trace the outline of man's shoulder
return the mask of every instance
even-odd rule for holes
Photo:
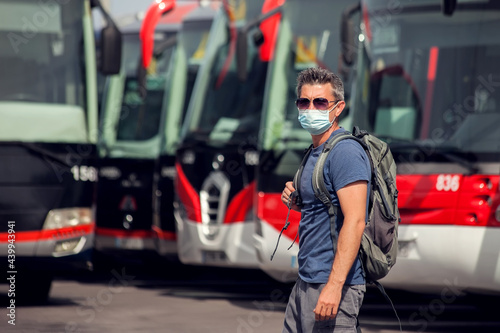
[[[330,171],[337,171],[342,170],[343,173],[347,171],[342,169],[348,168],[352,171],[356,170],[360,168],[369,168],[369,158],[367,154],[361,144],[354,139],[345,139],[338,142],[329,154],[327,162],[330,166]]]
[[[333,154],[337,154],[356,155],[361,153],[364,154],[366,153],[360,143],[355,140],[357,139],[351,139],[347,136],[346,138],[340,141],[333,147],[332,152]]]

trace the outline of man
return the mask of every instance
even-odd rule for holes
[[[333,250],[332,238],[330,234],[330,220],[326,206],[314,196],[312,181],[313,169],[326,141],[331,137],[346,130],[338,126],[338,119],[345,106],[343,84],[338,76],[324,69],[310,67],[299,74],[297,80],[297,99],[296,103],[299,113],[298,118],[303,128],[310,132],[313,144],[313,149],[304,167],[300,183],[301,207],[297,206],[296,199],[292,194],[295,190],[292,182],[287,182],[281,198],[283,203],[295,210],[301,211],[299,251],[298,255],[299,277],[292,291],[286,310],[283,332],[356,332],[357,318],[365,292],[365,281],[358,255],[360,244],[366,221],[370,168],[368,157],[361,146],[353,140],[344,140],[338,143],[328,156],[324,170],[325,183],[332,199],[334,205],[340,206],[343,217],[336,220],[336,229],[339,234],[335,254]]]

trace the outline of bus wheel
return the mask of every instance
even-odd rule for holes
[[[47,302],[49,296],[53,278],[53,276],[48,274],[37,272],[32,272],[30,273],[24,272],[22,276],[19,273],[18,277],[18,281],[16,281],[16,297],[21,303],[30,304],[34,304],[43,303]]]

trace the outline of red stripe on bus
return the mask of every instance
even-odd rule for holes
[[[429,62],[427,78],[428,81],[434,81],[436,77],[437,67],[437,63],[438,59],[439,51],[438,47],[431,47],[429,53]]]
[[[177,236],[175,232],[162,230],[162,229],[156,226],[152,226],[153,232],[159,239],[164,240],[176,241],[177,240]]]
[[[276,41],[277,39],[279,27],[281,19],[281,13],[276,13],[278,14],[273,15],[265,20],[260,24],[260,28],[264,36],[264,43],[261,45],[259,55],[260,53],[260,60],[263,62],[267,62],[271,61],[274,55]],[[262,15],[284,4],[285,0],[266,0],[263,6],[262,11]]]
[[[272,193],[258,192],[257,216],[259,220],[270,225],[279,233],[285,224],[286,218],[288,214],[288,209],[286,205],[281,202],[281,192],[277,193]],[[289,227],[282,233],[291,239],[294,239],[298,231],[301,213],[291,209],[288,220],[290,223]]]
[[[365,32],[369,42],[371,42],[372,38],[372,33],[370,25],[370,20],[368,10],[366,6],[363,6],[362,10],[362,14],[365,27]]]
[[[241,222],[245,221],[246,216],[253,206],[253,197],[255,190],[255,181],[253,181],[241,190],[233,199],[227,207],[225,216],[224,223],[228,223]]]
[[[47,240],[54,240],[67,239],[82,236],[93,233],[95,228],[95,223],[86,225],[48,230],[26,231],[17,231],[14,233],[10,234],[6,232],[0,234],[0,243],[6,243],[10,240],[15,240],[15,242],[33,242]],[[10,237],[9,239],[9,235],[15,235],[15,238]]]
[[[432,107],[434,87],[436,75],[439,50],[437,47],[431,47],[429,53],[429,63],[427,77],[427,81],[426,96],[423,115],[421,134],[421,138],[424,139],[428,137],[430,124],[430,120],[432,111]]]
[[[186,211],[187,217],[189,219],[196,222],[201,222],[201,209],[200,198],[197,192],[190,183],[182,169],[181,165],[177,162],[176,165],[177,175],[175,179],[175,187],[180,200]]]

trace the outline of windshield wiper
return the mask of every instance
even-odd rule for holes
[[[209,140],[209,132],[203,131],[204,132],[198,131],[200,132],[189,132],[181,141],[181,145],[193,147],[194,146],[207,146],[207,144]]]
[[[41,156],[45,159],[49,159],[67,167],[72,167],[73,165],[69,163],[63,158],[49,150],[34,144],[20,141],[15,141],[17,142],[11,142],[14,144],[26,148],[32,152],[33,152]]]

